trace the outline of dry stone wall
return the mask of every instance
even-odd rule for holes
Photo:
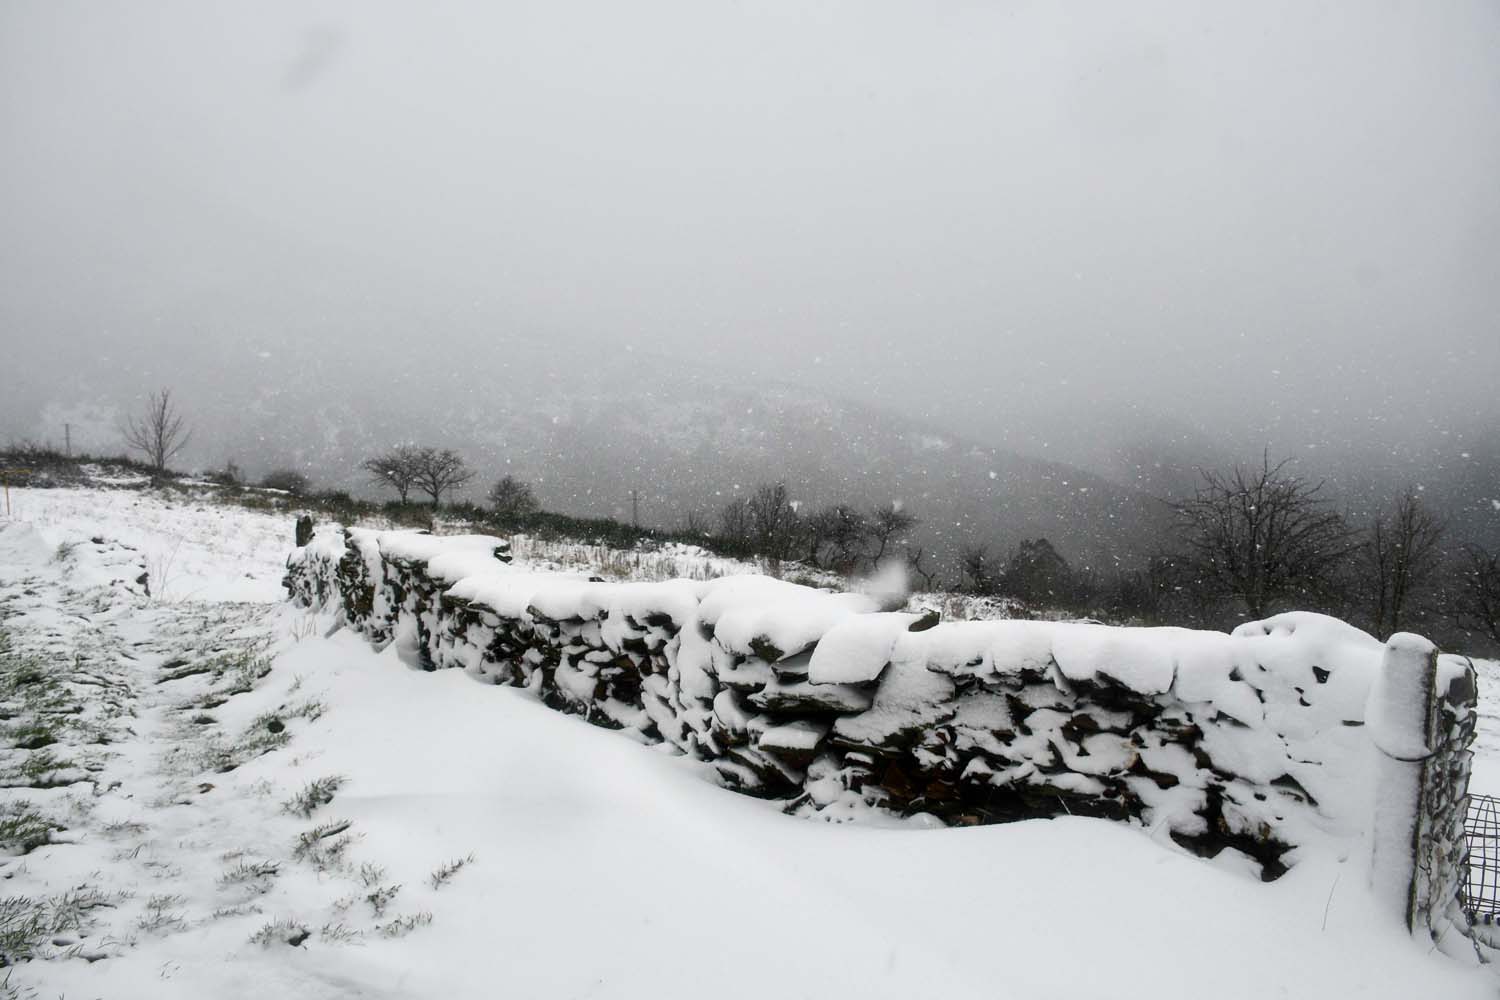
[[[1386,645],[1335,619],[1297,612],[1242,626],[1231,633],[1028,621],[938,622],[936,615],[884,610],[871,596],[830,593],[759,576],[652,583],[614,583],[511,567],[502,539],[323,527],[289,557],[287,587],[298,604],[340,608],[347,623],[375,643],[408,642],[427,669],[460,668],[488,682],[524,687],[546,703],[650,743],[665,742],[715,768],[725,785],[837,821],[874,807],[906,815],[927,813],[951,824],[974,824],[1069,813],[1109,818],[1148,827],[1205,856],[1238,850],[1272,880],[1318,844],[1379,841],[1382,801],[1376,787],[1386,755],[1366,727],[1367,704],[1388,658]],[[1410,868],[1387,876],[1411,884],[1409,924],[1447,933],[1461,879],[1463,806],[1473,726],[1474,674],[1455,658],[1443,658],[1431,705],[1432,736],[1416,763],[1421,789],[1396,822],[1412,821]]]
[[[1409,923],[1425,926],[1435,942],[1449,953],[1466,952],[1468,929],[1475,915],[1461,897],[1467,856],[1465,829],[1468,785],[1473,756],[1469,748],[1474,738],[1478,719],[1477,674],[1467,658],[1434,655],[1433,690],[1422,724],[1427,743],[1420,763],[1418,808],[1416,812],[1414,874],[1408,909]]]

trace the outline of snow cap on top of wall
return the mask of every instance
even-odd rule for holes
[[[809,666],[808,679],[815,684],[862,683],[876,680],[891,661],[893,650],[898,640],[921,616],[909,613],[889,612],[867,614],[850,617],[837,622],[826,632],[813,650]]]
[[[480,535],[435,536],[416,531],[381,532],[379,539],[380,551],[387,557],[401,561],[425,563],[428,575],[440,582],[453,583],[477,574],[487,574],[506,568],[495,556],[495,550],[505,544],[503,540],[494,536]]]
[[[1434,734],[1428,731],[1430,686],[1435,678],[1430,677],[1438,647],[1424,637],[1409,633],[1395,633],[1387,642],[1382,665],[1372,684],[1367,705],[1367,723],[1372,741],[1382,752],[1398,760],[1416,761],[1431,753]]]
[[[878,610],[878,603],[868,595],[836,594],[763,576],[751,575],[719,578],[702,584],[699,620],[712,629],[714,638],[728,651],[754,656],[768,644],[783,658],[803,652],[816,643],[838,622],[852,615],[873,613]]]

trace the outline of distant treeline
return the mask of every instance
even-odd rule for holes
[[[1449,546],[1443,520],[1427,508],[1416,489],[1392,498],[1386,513],[1356,524],[1338,510],[1320,482],[1310,481],[1264,455],[1257,463],[1204,472],[1192,497],[1169,502],[1176,519],[1171,541],[1140,566],[1073,566],[1047,537],[1026,539],[1005,551],[981,544],[961,551],[959,578],[943,579],[930,565],[932,554],[910,540],[920,517],[898,503],[836,503],[813,509],[793,499],[784,482],[761,484],[714,511],[695,513],[673,529],[649,528],[611,518],[585,518],[543,510],[530,484],[506,474],[492,483],[485,503],[443,501],[477,476],[461,456],[449,449],[400,444],[361,463],[372,484],[393,490],[398,498],[383,503],[359,499],[342,490],[316,490],[304,472],[274,469],[252,487],[233,463],[206,476],[250,506],[277,506],[277,492],[295,498],[295,504],[347,522],[379,516],[395,524],[430,527],[439,507],[447,519],[468,522],[478,531],[515,532],[624,548],[675,541],[692,544],[722,556],[765,559],[774,571],[790,563],[852,576],[892,561],[904,563],[915,587],[1013,599],[1033,612],[1151,625],[1170,624],[1220,628],[1288,609],[1324,611],[1383,636],[1402,630],[1420,631],[1453,649],[1500,651],[1500,555],[1478,546]],[[47,446],[21,445],[0,453],[0,468],[60,471],[94,459],[65,455]],[[123,456],[107,460],[162,481],[171,480],[158,451],[142,463]]]
[[[904,562],[916,586],[1015,599],[1029,609],[1118,622],[1192,625],[1220,628],[1292,608],[1328,612],[1381,635],[1414,628],[1461,648],[1500,649],[1500,556],[1477,546],[1448,546],[1444,521],[1426,507],[1417,489],[1392,498],[1388,511],[1357,524],[1340,512],[1323,486],[1264,454],[1257,463],[1202,472],[1194,495],[1170,503],[1176,522],[1170,543],[1140,566],[1073,567],[1048,538],[1025,539],[1001,555],[982,545],[961,552],[961,577],[942,581],[927,565],[930,554],[909,539],[920,518],[895,501],[877,504],[836,503],[813,509],[794,500],[784,482],[762,484],[713,512],[692,515],[675,531],[657,531],[606,519],[579,519],[542,511],[530,485],[506,474],[489,488],[489,505],[450,504],[449,512],[498,529],[573,537],[626,546],[648,539],[686,541],[727,556],[764,558],[774,566],[792,562],[845,574],[868,571],[892,559]],[[448,450],[401,445],[363,463],[373,482],[396,489],[404,501],[418,489],[435,505],[474,475],[460,456]]]

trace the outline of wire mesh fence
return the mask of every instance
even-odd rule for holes
[[[1468,861],[1467,874],[1463,888],[1464,907],[1472,923],[1500,923],[1500,799],[1491,796],[1470,795],[1465,827]]]

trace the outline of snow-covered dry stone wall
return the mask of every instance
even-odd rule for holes
[[[1472,668],[1459,658],[1427,656],[1426,701],[1415,707],[1397,669],[1412,658],[1333,618],[1296,612],[1218,632],[1027,621],[939,622],[932,616],[882,611],[870,596],[830,593],[759,576],[652,583],[614,583],[511,567],[501,539],[323,527],[289,558],[287,586],[300,604],[341,607],[347,623],[377,643],[406,642],[428,669],[457,667],[493,683],[526,687],[548,704],[650,743],[665,742],[712,765],[729,787],[787,802],[787,809],[841,820],[872,806],[967,825],[1069,813],[1140,823],[1205,856],[1236,850],[1270,880],[1311,850],[1363,848],[1372,855],[1372,877],[1408,888],[1397,904],[1410,924],[1446,934],[1461,879],[1463,809],[1476,688]],[[1380,724],[1366,725],[1373,704]]]

